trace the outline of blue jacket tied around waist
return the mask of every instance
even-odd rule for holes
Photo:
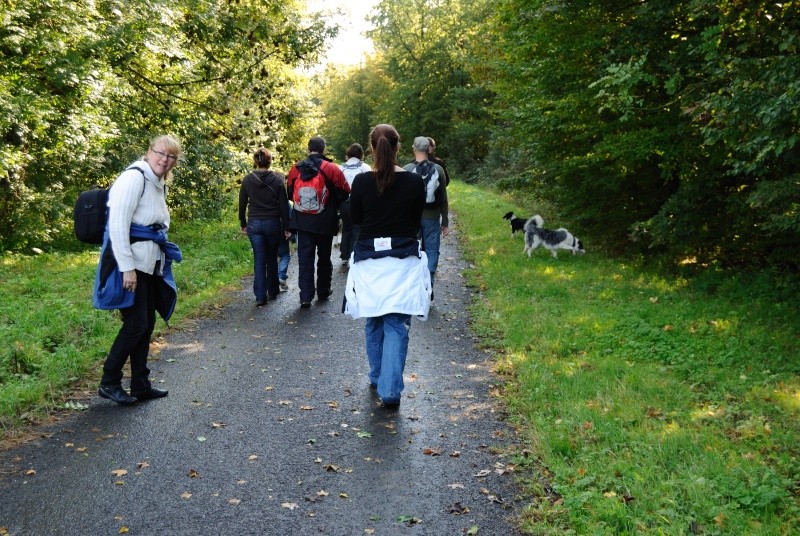
[[[181,262],[182,258],[181,252],[177,245],[168,241],[166,231],[152,227],[135,224],[131,224],[130,231],[131,242],[150,240],[158,244],[162,252],[162,259],[157,265],[158,286],[156,294],[156,310],[166,323],[173,313],[177,299],[177,290],[172,271],[172,262]],[[93,307],[104,310],[128,308],[132,306],[134,302],[135,292],[124,290],[123,285],[123,278],[113,254],[109,237],[106,229],[95,279],[93,294]]]

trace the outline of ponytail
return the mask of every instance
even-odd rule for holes
[[[399,148],[399,135],[393,126],[386,124],[379,124],[373,128],[370,134],[370,143],[373,155],[373,169],[378,195],[382,195],[385,191],[393,185],[395,178],[395,167],[397,164],[397,155]]]

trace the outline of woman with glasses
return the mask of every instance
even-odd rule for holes
[[[180,261],[180,252],[175,245],[166,241],[166,233],[170,223],[170,216],[166,201],[166,185],[181,152],[180,142],[173,136],[163,135],[153,139],[144,157],[130,165],[115,181],[109,191],[108,206],[108,222],[95,285],[94,306],[105,309],[120,309],[122,325],[105,360],[99,392],[100,396],[122,405],[130,405],[138,401],[165,397],[169,392],[151,386],[147,364],[150,340],[155,324],[156,310],[167,321],[173,310],[176,297],[174,282],[171,276],[171,260]],[[122,387],[123,367],[129,359],[131,369],[130,394]],[[121,280],[121,288],[112,282]]]

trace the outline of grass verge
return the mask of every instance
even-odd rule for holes
[[[6,432],[25,422],[35,421],[63,404],[62,396],[77,384],[83,383],[95,387],[103,360],[120,326],[117,312],[92,309],[91,296],[99,250],[93,248],[82,253],[47,253],[36,256],[6,255],[0,258],[0,399],[0,431]],[[174,222],[169,238],[181,247],[184,261],[173,268],[179,291],[178,303],[170,325],[178,328],[191,317],[201,315],[223,297],[221,290],[239,284],[239,279],[252,269],[250,243],[239,232],[236,218],[231,211],[221,220],[189,223]],[[160,319],[156,326],[156,335],[168,328]]]
[[[526,453],[518,457],[520,479],[531,499],[519,521],[522,529],[531,534],[800,534],[800,322],[797,307],[800,287],[796,279],[769,274],[725,274],[711,270],[689,277],[659,274],[632,260],[614,260],[588,243],[585,257],[562,251],[556,260],[542,247],[529,258],[522,253],[523,241],[501,217],[507,210],[530,214],[498,195],[456,181],[448,188],[466,258],[472,263],[466,280],[479,291],[472,307],[474,329],[496,353],[499,372],[508,376],[504,395],[519,428]],[[558,227],[569,222],[549,221],[547,226]]]

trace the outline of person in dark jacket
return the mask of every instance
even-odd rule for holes
[[[109,191],[108,206],[108,225],[104,240],[103,250],[112,252],[116,270],[120,273],[123,291],[133,295],[133,302],[119,305],[122,324],[105,360],[99,391],[100,396],[122,405],[130,405],[139,401],[165,397],[168,391],[153,387],[150,381],[147,363],[151,335],[154,330],[156,310],[159,304],[166,260],[161,245],[152,239],[133,240],[131,234],[133,224],[167,232],[170,224],[170,216],[166,201],[166,185],[181,153],[181,143],[173,136],[165,135],[153,139],[142,161],[124,171],[115,181]],[[131,368],[130,394],[122,387],[123,367],[129,359]],[[170,306],[165,319],[172,313]]]
[[[307,158],[295,164],[291,169],[287,177],[287,191],[294,204],[290,220],[290,229],[297,231],[298,282],[301,308],[309,308],[315,292],[319,301],[325,301],[331,296],[332,270],[331,257],[333,238],[338,233],[338,205],[349,197],[350,188],[340,168],[324,156],[326,141],[320,137],[314,137],[309,140]],[[299,191],[308,189],[306,185],[318,180],[317,177],[324,179],[325,195],[321,197],[314,210],[307,210],[303,205],[308,199]],[[317,256],[316,276],[316,287],[314,261]]]
[[[241,232],[247,235],[251,243],[254,256],[254,277],[253,288],[257,306],[263,306],[270,300],[276,299],[279,293],[278,252],[282,238],[287,240],[290,235],[288,202],[283,175],[270,169],[273,155],[263,146],[254,152],[253,159],[255,170],[243,179],[239,195],[239,217]]]

